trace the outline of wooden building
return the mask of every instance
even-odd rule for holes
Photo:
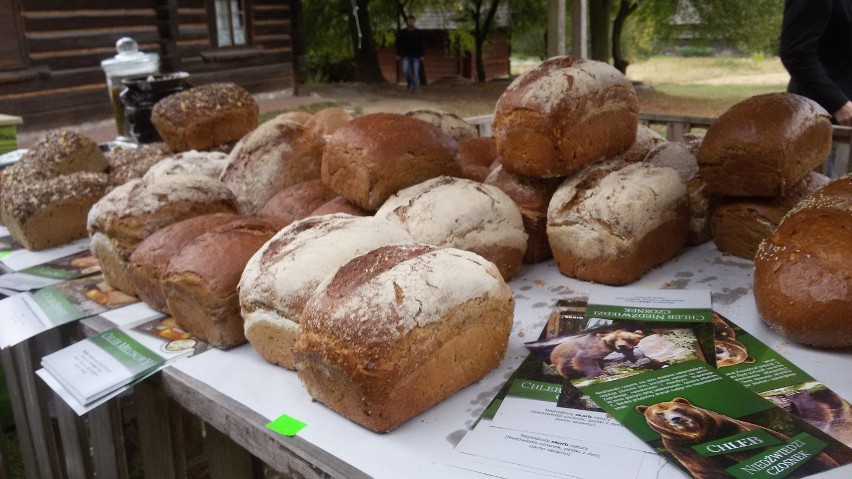
[[[302,51],[298,30],[300,9],[298,0],[125,0],[114,2],[94,0],[0,0],[0,113],[23,116],[25,127],[48,127],[110,116],[111,112],[105,77],[99,62],[115,55],[115,42],[125,35],[136,40],[141,51],[160,53],[162,71],[188,71],[193,84],[200,84],[218,81],[233,81],[254,92],[292,88],[294,84],[294,57]]]

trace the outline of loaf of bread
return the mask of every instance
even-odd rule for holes
[[[609,160],[588,167],[565,180],[555,192],[548,209],[548,238],[560,272],[568,277],[614,285],[621,285],[635,281],[651,268],[664,262],[678,254],[683,248],[689,228],[689,209],[686,186],[674,169],[667,167],[656,167],[643,163],[628,164],[622,160]]]
[[[528,244],[521,214],[515,202],[496,186],[486,185],[470,180],[445,176],[432,179],[405,189],[388,199],[376,213],[376,217],[398,222],[419,242],[440,247],[451,247],[473,252],[494,263],[506,280],[515,275],[520,268]]]
[[[649,153],[655,148],[661,144],[666,143],[665,139],[655,131],[644,125],[638,125],[637,130],[636,140],[628,149],[614,156],[628,162],[635,162],[644,160]]]
[[[430,110],[421,109],[407,112],[406,115],[426,122],[438,127],[448,135],[460,143],[466,140],[478,137],[478,132],[476,128],[457,115],[452,113],[441,112]]]
[[[118,185],[125,183],[130,180],[136,178],[142,178],[151,167],[159,162],[171,153],[166,144],[161,142],[157,143],[141,144],[134,148],[117,148],[107,153],[106,156],[109,163],[109,168],[108,172],[114,183]]]
[[[324,185],[321,180],[317,179],[298,183],[286,188],[272,197],[258,212],[258,216],[262,217],[282,228],[297,220],[310,216],[313,211],[337,197],[337,194]]]
[[[109,166],[105,157],[96,143],[91,139],[85,136],[69,130],[60,129],[50,131],[22,156],[18,162],[0,171],[0,182],[5,190],[21,184],[30,184],[34,182],[54,178],[61,175],[80,172],[105,172]]]
[[[236,213],[236,201],[233,194],[220,182],[207,177],[190,175],[169,175],[151,180],[134,179],[114,189],[94,205],[89,212],[87,229],[92,241],[91,247],[102,268],[105,278],[110,285],[126,293],[134,294],[135,290],[127,275],[127,260],[141,241],[159,229],[175,222],[195,216],[223,212]]]
[[[462,177],[479,182],[483,182],[487,176],[500,164],[497,158],[496,145],[493,137],[476,137],[459,142],[456,159],[461,168],[461,173]]]
[[[291,111],[280,114],[276,117],[277,119],[288,120],[304,125],[313,115],[310,113],[303,111]]]
[[[372,216],[372,212],[365,210],[350,202],[342,196],[337,196],[312,211],[308,216],[319,216],[337,213],[343,213],[355,216]]]
[[[208,150],[217,146],[237,141],[258,126],[259,108],[251,94],[241,87],[232,83],[215,83],[196,87],[170,95],[158,102],[153,108],[151,120],[159,134],[172,150],[177,152],[191,150]]]
[[[174,223],[158,230],[140,242],[128,259],[127,275],[137,296],[151,308],[159,311],[168,312],[165,297],[161,287],[165,273],[171,259],[180,253],[184,247],[199,236],[227,223],[240,219],[239,215],[231,213],[217,213],[213,214],[197,216]]]
[[[761,242],[772,234],[786,213],[806,197],[829,182],[829,178],[816,172],[811,172],[799,183],[788,190],[784,196],[772,198],[756,197],[731,197],[720,200],[712,215],[712,230],[714,243],[720,251],[750,260],[753,260]]]
[[[250,259],[240,280],[239,295],[242,314],[245,321],[245,335],[257,352],[269,362],[293,369],[292,348],[299,333],[299,319],[305,304],[311,294],[325,277],[353,258],[381,246],[398,243],[413,243],[411,236],[398,226],[375,218],[354,217],[342,213],[297,221],[279,232]]]
[[[330,107],[317,112],[303,123],[306,129],[311,131],[320,137],[324,137],[332,135],[338,129],[352,120],[352,116],[342,108],[336,107]]]
[[[804,97],[788,93],[771,93],[752,97],[733,106],[719,117],[707,131],[698,154],[701,175],[708,183],[711,193],[721,196],[755,196],[774,197],[783,195],[806,175],[826,160],[832,144],[832,130],[829,114],[815,102]]]
[[[14,194],[4,195],[0,215],[12,238],[21,245],[30,250],[39,250],[63,244],[72,240],[87,237],[86,225],[88,212],[92,206],[105,195],[112,186],[109,176],[104,173],[81,172],[16,186]]]
[[[299,124],[285,120],[273,119],[263,124],[250,134],[242,139],[230,154],[229,161],[221,176],[221,181],[233,191],[237,198],[241,213],[247,215],[255,215],[271,197],[285,188],[300,182],[319,178],[324,142],[322,138]]]
[[[192,150],[165,157],[160,161],[150,167],[144,176],[147,180],[158,176],[179,174],[183,174],[207,176],[218,180],[229,161],[229,157],[226,153],[210,151],[202,152]]]
[[[494,135],[501,162],[506,170],[519,175],[537,177],[555,177],[566,176],[589,164],[617,154],[627,149],[635,142],[638,123],[638,101],[632,84],[617,70],[608,64],[569,56],[550,58],[512,82],[497,102],[494,118]]]
[[[852,345],[852,175],[848,175],[828,184],[801,202],[786,215],[773,233],[761,244],[755,257],[754,294],[757,308],[763,319],[770,327],[791,340],[818,347],[843,347]]]
[[[537,263],[551,258],[552,254],[547,235],[547,210],[552,196],[561,183],[561,179],[551,179],[524,177],[507,172],[499,165],[485,180],[485,184],[498,187],[516,203],[522,216],[524,229],[528,236],[527,245],[523,259],[523,263]]]
[[[710,193],[707,183],[699,174],[699,168],[695,154],[700,143],[668,142],[664,141],[656,146],[646,155],[645,160],[649,165],[670,167],[676,170],[687,187],[690,210],[690,221],[689,232],[686,245],[697,245],[710,240],[712,236],[711,225],[711,218],[716,202]]]
[[[475,254],[455,249],[437,249],[423,245],[398,245],[379,248],[354,259],[326,278],[309,300],[301,319],[301,332],[293,350],[299,377],[311,396],[345,417],[376,432],[390,431],[464,387],[480,379],[498,365],[504,353],[512,323],[514,305],[511,292],[494,266]]]
[[[217,227],[197,237],[184,246],[178,254],[171,259],[163,277],[162,290],[165,297],[168,310],[182,329],[219,348],[228,349],[246,342],[237,289],[238,283],[248,261],[278,230],[275,226],[261,218],[242,218]]]
[[[336,131],[327,142],[322,161],[322,178],[324,183],[340,195],[363,209],[375,211],[393,194],[404,188],[441,175],[459,176],[460,169],[454,158],[458,143],[435,126],[408,116],[385,113],[377,113],[358,117]]]

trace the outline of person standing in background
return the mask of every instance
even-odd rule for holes
[[[791,77],[787,91],[813,99],[833,115],[833,121],[841,125],[852,126],[852,0],[786,0],[783,15],[780,51],[781,60]]]
[[[403,75],[407,78],[408,88],[413,92],[418,91],[420,82],[420,72],[421,64],[424,53],[424,45],[422,32],[415,28],[416,19],[413,15],[409,15],[406,20],[406,28],[399,31],[397,36],[396,47],[396,56],[397,60],[401,61]]]

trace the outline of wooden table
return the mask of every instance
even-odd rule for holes
[[[484,477],[443,465],[443,460],[470,427],[494,395],[527,354],[522,342],[537,338],[556,299],[586,294],[592,285],[561,276],[552,261],[524,268],[511,282],[516,300],[515,321],[505,359],[491,374],[388,434],[375,434],[351,422],[310,399],[294,372],[266,363],[247,345],[227,351],[213,350],[165,369],[156,380],[136,389],[151,410],[142,423],[160,420],[149,440],[149,447],[160,446],[149,454],[162,458],[171,457],[167,404],[172,400],[221,432],[212,431],[215,454],[209,453],[211,474],[217,466],[238,478],[249,470],[250,453],[289,477],[388,478]],[[852,384],[847,373],[852,369],[852,349],[820,350],[800,346],[776,335],[759,320],[751,291],[753,263],[719,253],[711,242],[687,250],[678,258],[653,271],[631,286],[650,288],[682,288],[711,289],[714,308],[846,398],[852,398]],[[283,437],[264,427],[268,421],[285,413],[309,424],[297,437]],[[177,477],[169,469],[175,465],[166,459],[156,473],[147,477]],[[819,477],[852,477],[852,465]],[[83,320],[94,332],[110,326]],[[678,470],[661,477],[683,477]]]

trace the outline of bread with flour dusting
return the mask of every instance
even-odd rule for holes
[[[222,152],[208,151],[200,152],[195,150],[192,150],[165,157],[161,160],[149,168],[143,177],[149,179],[158,176],[178,174],[186,174],[207,176],[218,180],[221,174],[228,162],[228,155]]]
[[[593,162],[615,155],[629,148],[635,142],[638,122],[638,101],[632,84],[615,68],[605,63],[573,57],[553,57],[515,79],[497,101],[494,118],[494,135],[501,162],[508,171],[524,176],[543,177],[555,177],[566,176]]]
[[[396,243],[413,243],[414,239],[399,226],[373,217],[357,217],[344,214],[332,214],[297,221],[279,232],[250,259],[242,275],[239,286],[241,313],[245,321],[245,336],[261,356],[271,363],[293,369],[292,348],[299,333],[299,318],[306,301],[318,284],[327,276],[354,257],[381,246]]]
[[[324,141],[320,136],[295,122],[276,118],[265,123],[239,141],[230,155],[228,163],[221,175],[221,181],[231,189],[237,197],[241,214],[255,215],[271,197],[285,188],[300,182],[319,178]]]
[[[294,348],[294,355],[299,377],[311,396],[345,417],[374,431],[386,433],[480,378],[497,366],[505,351],[513,320],[514,304],[511,291],[493,264],[474,254],[452,248],[438,249],[425,245],[394,245],[379,248],[353,259],[324,280],[309,299],[301,318],[301,332]]]
[[[638,279],[649,269],[670,259],[683,249],[689,226],[689,209],[686,186],[674,169],[667,167],[656,167],[641,163],[629,164],[621,160],[611,160],[598,164],[589,166],[564,181],[554,194],[548,209],[548,237],[559,269],[564,275],[582,280],[615,285],[627,284]]]
[[[482,184],[471,180],[442,176],[405,189],[388,199],[376,213],[376,217],[398,222],[419,242],[441,247],[451,247],[473,252],[494,263],[505,279],[511,278],[520,268],[527,245],[527,239],[520,211],[514,201],[496,186]]]
[[[186,175],[170,175],[150,180],[134,179],[114,189],[95,204],[88,213],[87,228],[92,241],[91,248],[94,255],[98,260],[108,283],[115,288],[133,295],[136,290],[127,276],[127,260],[141,241],[162,227],[190,217],[221,212],[236,213],[236,201],[232,192],[219,181],[204,176]]]

